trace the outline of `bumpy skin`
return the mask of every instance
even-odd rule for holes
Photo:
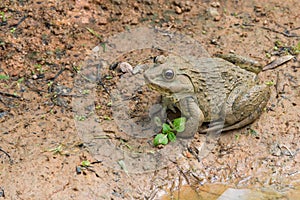
[[[261,113],[266,105],[270,95],[269,87],[263,84],[259,85],[256,74],[236,66],[231,63],[220,58],[208,58],[200,59],[197,63],[193,65],[179,56],[170,54],[167,58],[157,59],[161,61],[148,69],[144,74],[144,76],[148,84],[163,95],[163,108],[159,115],[164,116],[166,112],[167,108],[174,110],[176,106],[187,119],[185,131],[179,134],[178,137],[188,138],[194,135],[203,122],[216,122],[214,126],[207,129],[201,132],[222,130],[225,131],[240,128],[254,121]]]

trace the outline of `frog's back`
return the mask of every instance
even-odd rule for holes
[[[204,58],[199,60],[194,64],[192,68],[184,69],[189,71],[188,74],[192,81],[194,85],[196,96],[197,97],[200,109],[204,112],[205,120],[206,121],[214,120],[219,118],[222,111],[227,98],[231,91],[237,86],[241,84],[248,84],[255,83],[256,79],[256,75],[253,73],[236,66],[229,62],[219,58]]]

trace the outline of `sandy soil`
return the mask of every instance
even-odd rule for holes
[[[179,199],[200,199],[218,199],[227,188],[248,188],[259,199],[296,199],[300,194],[300,64],[300,21],[299,10],[300,4],[299,0],[227,1],[179,1],[149,0],[129,1],[111,0],[75,1],[12,1],[0,0],[0,199]],[[265,111],[258,120],[244,128],[222,134],[211,151],[203,158],[197,160],[197,150],[204,141],[205,135],[196,135],[190,148],[191,152],[185,151],[180,158],[165,166],[154,171],[139,173],[127,172],[126,168],[119,163],[121,169],[107,166],[89,145],[81,134],[78,124],[86,119],[77,115],[72,104],[75,95],[76,79],[88,66],[89,59],[97,46],[101,47],[110,36],[139,27],[155,27],[189,36],[198,41],[209,54],[233,52],[256,60],[265,65],[285,55],[294,55],[292,59],[282,65],[258,74],[262,81],[273,81],[271,88],[271,97]],[[116,88],[120,79],[120,72],[111,70],[106,66],[103,81],[95,90],[97,94],[95,103],[97,122],[108,129],[110,140],[127,147],[136,144],[120,132],[114,124],[113,108],[109,94],[105,89]],[[147,107],[149,102],[160,100],[155,97],[143,95],[149,90],[144,89],[136,95],[136,106],[130,107],[131,116],[135,117]],[[140,62],[137,55],[120,57],[119,61]],[[85,167],[83,161],[90,161]],[[157,54],[152,52],[150,57]]]

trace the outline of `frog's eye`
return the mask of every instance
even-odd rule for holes
[[[173,70],[169,69],[163,72],[165,73],[163,74],[166,79],[169,80],[173,79],[175,74]]]

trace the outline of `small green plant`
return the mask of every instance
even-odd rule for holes
[[[100,34],[99,34],[95,31],[93,29],[86,27],[86,28],[91,34],[95,36],[100,40],[101,40],[101,38]]]
[[[7,20],[4,12],[0,12],[0,17],[2,22],[7,22]]]
[[[297,55],[298,54],[300,53],[300,42],[298,42],[297,45],[296,45],[293,47],[292,48],[293,53]]]
[[[105,115],[103,118],[105,120],[112,120],[111,117]]]
[[[53,152],[53,154],[62,154],[63,148],[62,144],[58,145],[58,146],[54,148],[49,150],[51,152]]]
[[[106,43],[101,43],[100,45],[102,46],[103,50],[103,52],[106,52]]]
[[[274,81],[267,81],[264,83],[268,86],[272,86],[275,85]]]
[[[82,161],[80,165],[83,167],[87,167],[91,166],[91,162],[87,160],[83,160],[85,161]]]
[[[87,119],[86,118],[85,116],[76,115],[75,118],[75,120],[79,121],[83,121]]]
[[[89,94],[90,92],[90,90],[83,90],[83,94]]]
[[[14,32],[15,34],[16,28],[17,27],[13,27],[13,29],[12,27],[10,31],[13,35]]]
[[[75,72],[78,73],[80,72],[81,67],[79,66],[74,66],[72,67]]]
[[[176,140],[176,134],[184,131],[185,129],[186,118],[185,117],[175,118],[172,122],[162,124],[162,133],[156,135],[153,141],[154,146],[163,145],[165,145]]]
[[[106,75],[105,78],[107,80],[111,80],[113,77],[110,75]]]
[[[35,65],[36,70],[41,74],[43,74],[45,71],[42,66],[41,64],[36,64],[38,65]]]
[[[4,75],[0,74],[0,80],[8,80],[9,78],[9,76],[8,75]]]
[[[112,102],[111,101],[107,103],[107,106],[110,107],[112,106]]]
[[[19,84],[20,84],[24,81],[24,77],[20,78],[17,80],[18,85]]]
[[[47,84],[48,87],[51,87],[53,85],[53,81],[49,81]]]
[[[254,136],[257,136],[258,135],[257,131],[253,129],[249,129],[248,133],[249,131],[249,135],[250,134]]]

